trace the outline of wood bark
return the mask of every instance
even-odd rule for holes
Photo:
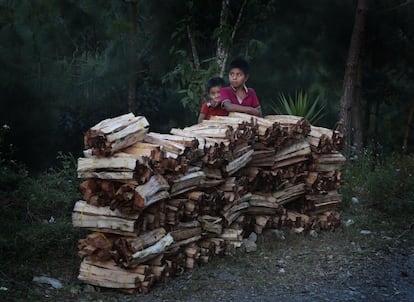
[[[355,93],[357,81],[358,64],[362,64],[360,58],[362,50],[365,28],[366,18],[368,7],[368,0],[358,0],[357,5],[353,29],[346,64],[342,95],[340,101],[340,112],[339,116],[340,130],[344,135],[345,151],[348,155],[351,141],[351,132],[352,118],[358,118],[351,115],[351,109],[355,101]]]
[[[403,154],[407,154],[408,152],[408,141],[411,131],[414,115],[414,102],[412,102],[409,108],[408,114],[407,116],[407,120],[404,131],[404,135],[403,139],[402,150]]]
[[[129,4],[130,18],[129,22],[130,28],[130,50],[129,48],[130,53],[129,78],[128,101],[128,108],[129,112],[136,113],[136,99],[137,79],[137,75],[136,71],[137,65],[137,31],[138,33],[137,26],[137,1],[129,0],[130,6]]]
[[[109,156],[122,149],[134,144],[139,141],[142,141],[143,137],[148,130],[149,124],[145,117],[139,116],[135,116],[131,113],[112,118],[106,119],[87,130],[84,136],[84,144],[86,149],[91,149],[84,152],[93,155]]]
[[[192,53],[194,66],[196,70],[200,70],[200,63],[197,49],[194,37],[190,25],[187,25],[187,34],[190,42]]]
[[[240,23],[247,0],[244,0],[241,5],[235,24],[233,26],[231,34],[228,39],[229,41],[225,44],[222,37],[219,36],[217,43],[217,53],[216,51],[217,62],[220,69],[220,77],[223,77],[225,70],[230,48],[233,42]],[[220,31],[222,31],[227,24],[229,10],[230,0],[223,0],[222,5],[220,17]]]

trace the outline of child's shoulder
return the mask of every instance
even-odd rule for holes
[[[222,87],[221,86],[220,91],[225,91],[226,92],[230,91],[230,92],[234,90],[229,86],[225,86],[227,87]]]
[[[209,110],[209,106],[210,108],[209,103],[210,102],[206,101],[202,103],[201,106],[201,111],[205,110],[205,111]]]

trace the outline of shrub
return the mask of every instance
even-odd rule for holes
[[[414,212],[414,157],[411,155],[405,155],[394,154],[381,158],[371,152],[367,151],[356,160],[348,162],[344,170],[344,184],[341,190],[345,201],[344,206],[348,206],[350,201],[353,196],[357,196],[364,206],[375,209],[390,218],[404,217],[409,218]]]
[[[60,168],[51,168],[35,177],[26,175],[20,178],[14,190],[4,191],[0,194],[3,218],[0,222],[0,226],[2,234],[0,244],[1,262],[6,261],[10,257],[22,259],[26,257],[42,259],[48,249],[58,247],[64,250],[73,247],[78,232],[73,229],[70,222],[71,213],[74,203],[79,197],[79,181],[76,176],[76,161],[72,155],[58,154],[62,165]],[[64,240],[69,236],[72,240]]]

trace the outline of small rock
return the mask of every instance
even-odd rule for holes
[[[243,244],[245,252],[248,253],[257,251],[257,247],[256,243],[247,239],[243,239]]]
[[[358,204],[359,203],[359,199],[358,198],[354,196],[354,197],[351,198],[351,202],[354,204]]]
[[[360,234],[365,235],[370,235],[372,232],[369,230],[362,230],[361,229]]]
[[[53,288],[58,289],[62,288],[63,287],[61,282],[60,281],[56,279],[43,276],[37,277],[39,276],[34,276],[32,280],[34,282],[48,284],[52,286]]]
[[[254,232],[253,232],[249,235],[248,240],[249,240],[253,242],[256,242],[257,240],[257,234]]]
[[[314,230],[310,230],[309,233],[310,236],[314,238],[317,238],[318,237],[318,233]]]
[[[303,227],[299,227],[297,228],[293,228],[293,231],[297,234],[303,233],[304,229]]]
[[[354,223],[353,219],[349,219],[344,223],[346,227],[353,225]]]

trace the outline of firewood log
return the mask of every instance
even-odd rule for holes
[[[86,283],[98,286],[121,289],[135,289],[139,287],[142,282],[148,281],[152,278],[151,274],[143,274],[142,269],[140,268],[130,270],[126,270],[119,267],[112,261],[94,261],[85,257],[81,263],[78,279]]]
[[[198,219],[201,223],[201,224],[203,231],[210,233],[217,234],[221,234],[222,230],[222,218],[218,217],[214,217],[209,215],[205,215],[198,217]]]
[[[134,203],[138,208],[143,209],[149,206],[154,203],[164,199],[169,198],[169,194],[168,191],[170,187],[168,183],[161,174],[157,174],[152,176],[148,182],[135,188],[135,198]]]
[[[142,140],[143,137],[148,130],[149,124],[145,117],[139,116],[136,117],[131,113],[102,121],[91,128],[85,133],[84,140],[85,149],[91,149],[92,155],[100,155],[109,156],[122,149]]]
[[[107,234],[99,232],[95,232],[88,234],[86,238],[78,240],[78,255],[82,258],[88,257],[94,260],[106,261],[112,259],[112,255],[111,252],[114,241],[119,237],[117,235]]]
[[[311,171],[324,172],[328,172],[338,170],[345,164],[346,159],[341,153],[337,152],[329,152],[331,153],[323,154],[313,154],[311,162],[309,166],[309,170]]]
[[[330,211],[334,210],[339,203],[342,202],[342,195],[340,194],[335,190],[331,191],[330,191],[325,194],[306,194],[306,200],[312,202],[312,208],[310,212],[310,213],[315,214],[317,214],[326,211]]]
[[[88,204],[84,201],[78,201],[74,207],[72,215],[72,223],[74,227],[86,228],[92,230],[98,229],[103,232],[130,235],[135,235],[137,231],[135,228],[136,226],[136,221],[140,214],[127,215],[117,210],[112,210],[108,207],[96,207]]]
[[[254,150],[250,150],[246,152],[246,153],[239,157],[235,159],[226,165],[225,170],[227,174],[231,176],[247,164],[251,159]]]
[[[309,135],[305,138],[310,144],[314,152],[319,153],[329,153],[333,151],[338,151],[342,150],[343,146],[343,136],[340,132],[333,130],[321,127],[312,126]]]
[[[172,196],[175,196],[194,189],[199,185],[200,185],[203,180],[205,180],[205,175],[203,171],[198,171],[200,172],[196,172],[185,175],[177,179],[172,181],[170,192]]]

